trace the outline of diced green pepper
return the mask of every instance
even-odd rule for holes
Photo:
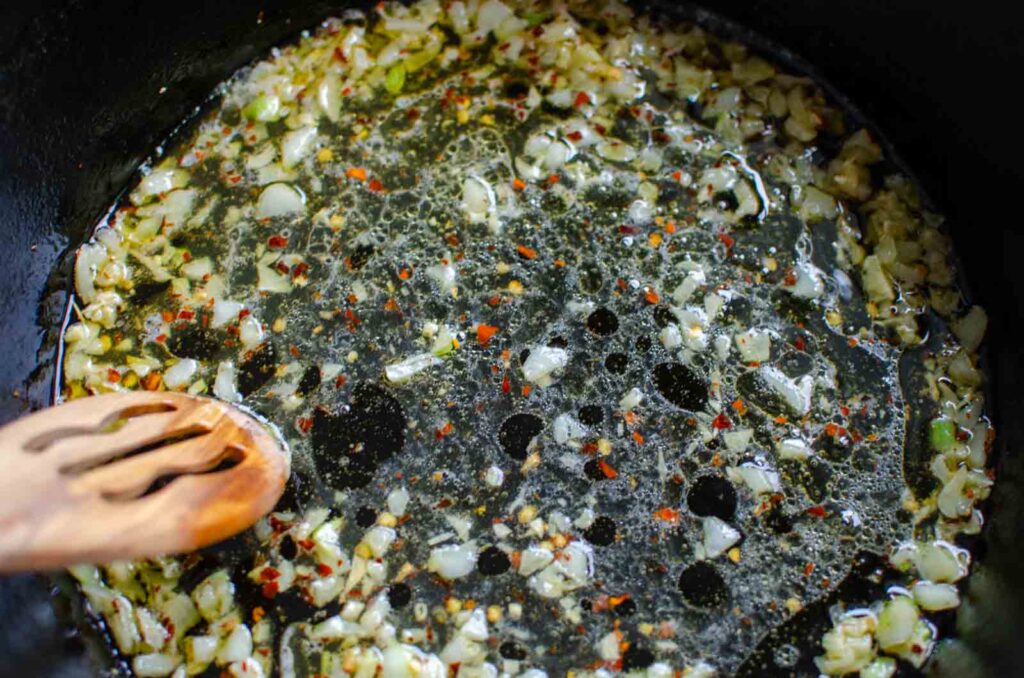
[[[404,87],[406,76],[406,70],[404,65],[400,63],[391,67],[386,74],[385,83],[386,90],[392,94],[398,95]]]
[[[933,419],[930,425],[929,432],[929,440],[932,448],[939,452],[946,452],[952,450],[959,444],[957,438],[957,426],[952,420],[944,418]]]
[[[250,120],[267,122],[275,120],[279,117],[280,105],[280,99],[276,96],[268,96],[263,92],[242,109],[243,115]]]
[[[544,22],[548,17],[548,15],[540,12],[529,11],[524,13],[523,17],[527,22],[529,27],[534,27]]]

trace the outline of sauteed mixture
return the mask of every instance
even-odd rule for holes
[[[925,663],[939,639],[934,617],[956,607],[970,558],[959,539],[979,532],[992,430],[984,416],[977,356],[986,314],[966,305],[954,279],[948,237],[869,132],[854,125],[809,78],[788,74],[748,48],[688,25],[662,25],[617,3],[420,2],[345,13],[224,83],[211,108],[156,155],[136,186],[77,254],[75,321],[66,329],[65,396],[135,389],[187,390],[249,405],[285,430],[292,449],[293,479],[278,509],[245,535],[202,553],[73,570],[121,656],[138,676],[492,677],[634,673],[699,677],[749,671],[752,653],[768,654],[763,670],[883,677]],[[801,648],[779,634],[816,604],[830,607],[832,623]]]

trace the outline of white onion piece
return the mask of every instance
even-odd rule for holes
[[[264,334],[261,324],[254,316],[248,315],[239,323],[239,339],[245,348],[251,348],[262,342]]]
[[[477,548],[475,542],[467,542],[463,544],[441,546],[431,550],[427,565],[427,569],[448,580],[464,577],[471,573],[476,565],[477,557]]]
[[[317,103],[328,119],[335,123],[338,119],[340,114],[341,100],[341,96],[340,92],[342,88],[340,79],[335,73],[328,73],[318,87],[317,92]]]
[[[258,287],[259,291],[279,293],[286,293],[291,291],[292,287],[291,281],[287,276],[280,273],[262,260],[257,265],[257,269]]]
[[[813,450],[802,440],[794,438],[780,441],[775,447],[780,459],[790,459],[802,461],[807,459],[813,454]]]
[[[480,6],[477,16],[477,30],[482,33],[488,33],[496,28],[507,19],[512,16],[512,10],[498,0],[488,0]]]
[[[233,362],[229,361],[224,361],[219,364],[213,388],[213,392],[216,397],[227,402],[239,402],[242,398],[237,389],[236,380],[236,369]]]
[[[682,336],[676,323],[670,323],[663,328],[659,334],[659,340],[666,349],[671,351],[682,346],[683,342]]]
[[[957,588],[953,584],[919,581],[914,585],[912,590],[915,602],[924,610],[935,611],[957,608],[961,602]]]
[[[390,492],[387,497],[387,504],[389,512],[396,516],[401,516],[405,514],[410,498],[408,490],[404,486],[395,489]]]
[[[364,538],[365,543],[369,546],[374,557],[380,558],[386,555],[388,549],[395,540],[397,536],[396,531],[392,528],[381,525],[378,525],[371,528],[365,533]]]
[[[878,627],[876,631],[876,639],[881,649],[896,649],[910,640],[919,619],[919,612],[913,601],[908,596],[896,596],[884,604],[879,615]]]
[[[809,375],[805,375],[798,380],[791,379],[776,367],[761,367],[760,374],[767,386],[781,398],[788,407],[801,416],[806,414],[810,411],[813,392],[813,378]]]
[[[785,289],[795,296],[806,299],[814,299],[820,297],[824,292],[825,288],[821,272],[817,267],[808,263],[800,263],[795,266],[793,270],[797,281],[791,286],[786,286]]]
[[[537,546],[531,546],[521,551],[521,557],[518,571],[521,576],[528,576],[540,570],[550,564],[554,559],[554,555],[551,550]]]
[[[635,386],[623,395],[618,404],[620,409],[626,412],[631,411],[641,404],[644,398],[643,392]]]
[[[392,383],[400,384],[408,381],[418,374],[434,366],[442,364],[444,361],[429,352],[425,353],[416,354],[398,363],[385,366],[385,378]]]
[[[149,198],[156,195],[169,192],[187,185],[189,178],[189,173],[183,170],[175,168],[153,170],[141,180],[137,188],[131,193],[130,198],[133,204],[139,205],[145,202]]]
[[[482,223],[487,223],[493,232],[498,226],[496,211],[497,200],[494,191],[489,182],[477,176],[469,176],[463,183],[461,207],[469,222],[473,224]]]
[[[752,328],[746,332],[735,335],[734,339],[738,350],[744,362],[750,363],[755,362],[759,363],[768,361],[770,357],[771,340],[769,334],[765,331]]]
[[[76,257],[75,272],[75,281],[76,291],[81,299],[87,303],[94,300],[96,293],[94,282],[96,276],[101,266],[107,261],[107,248],[97,243],[87,243],[80,248]]]
[[[201,257],[203,258],[194,259],[182,265],[180,269],[181,273],[185,275],[188,279],[195,281],[202,281],[204,278],[212,273],[212,263],[209,257]]]
[[[132,661],[132,666],[134,674],[140,678],[162,678],[169,675],[179,665],[179,660],[169,655],[158,653],[149,653],[135,656]]]
[[[192,380],[198,368],[198,364],[194,359],[186,358],[179,361],[166,370],[163,377],[164,384],[171,390],[175,390],[187,386]]]
[[[708,516],[703,519],[703,543],[704,556],[710,560],[723,554],[740,540],[741,533],[720,519],[714,516]]]
[[[242,303],[218,298],[215,301],[213,309],[213,316],[211,322],[212,328],[220,328],[236,320],[240,312],[244,307]]]
[[[751,489],[755,495],[768,494],[781,491],[781,486],[779,474],[772,470],[747,461],[731,471],[730,476],[734,475]]]
[[[315,127],[302,127],[286,134],[283,138],[281,148],[282,165],[286,168],[290,168],[307,156],[314,146],[317,131]]]
[[[573,418],[571,414],[564,413],[555,418],[553,425],[553,435],[556,442],[563,445],[576,441],[586,435],[586,428]]]
[[[219,665],[228,664],[246,659],[252,654],[253,646],[251,633],[248,627],[244,624],[237,624],[227,637],[217,654],[216,660]]]
[[[569,354],[565,349],[545,346],[536,346],[531,349],[526,361],[521,366],[522,373],[525,379],[542,387],[546,387],[553,384],[552,373],[565,367],[569,359]]]
[[[260,194],[257,205],[257,218],[271,218],[303,211],[305,207],[305,196],[295,188],[287,184],[281,183],[271,183]]]

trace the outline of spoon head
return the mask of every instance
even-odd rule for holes
[[[84,562],[102,562],[126,558],[141,558],[193,550],[223,540],[245,529],[272,509],[284,489],[290,467],[287,448],[265,425],[231,405],[207,398],[171,392],[135,392],[83,398],[33,414],[0,430],[0,458],[7,462],[0,486],[0,571],[49,569]]]

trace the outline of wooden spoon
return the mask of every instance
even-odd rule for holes
[[[84,398],[34,413],[0,429],[0,571],[45,570],[81,563],[148,557],[197,549],[237,534],[271,510],[283,491],[289,471],[289,459],[276,438],[258,422],[230,405],[211,399],[177,393],[144,391]]]

